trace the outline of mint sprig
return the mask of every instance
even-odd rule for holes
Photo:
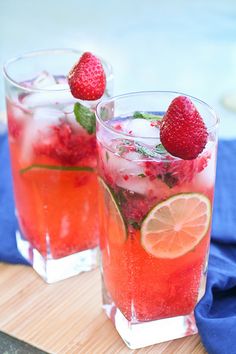
[[[157,157],[157,154],[155,152],[148,148],[138,143],[135,143],[136,151],[141,154],[148,157],[153,157],[153,158]]]
[[[163,116],[144,112],[136,111],[135,113],[134,111],[133,117],[136,118],[140,118],[148,120],[157,121],[161,121],[163,117]]]
[[[162,144],[159,144],[155,147],[151,149],[147,147],[142,145],[139,143],[135,142],[136,151],[144,155],[144,156],[156,158],[157,157],[161,154],[163,154],[168,153]]]
[[[163,181],[169,188],[173,188],[179,181],[177,177],[175,176],[170,172],[166,172],[165,174],[161,174],[157,175],[157,178]]]
[[[82,105],[78,102],[76,102],[74,106],[74,112],[76,119],[76,120],[90,135],[95,133],[96,129],[96,120],[94,112],[93,112],[88,108]]]
[[[168,152],[167,151],[161,143],[157,145],[154,147],[149,147],[145,146],[138,142],[128,140],[124,139],[122,142],[122,145],[119,146],[119,154],[121,155],[125,152],[129,151],[130,146],[131,147],[135,149],[135,151],[145,156],[150,157],[156,158],[157,157],[161,154],[165,154]]]
[[[160,143],[161,144],[156,145],[155,150],[158,154],[166,154],[167,152],[164,146]]]
[[[95,170],[91,167],[85,166],[58,166],[54,165],[38,164],[33,164],[19,170],[20,174],[23,174],[33,169],[47,169],[51,170],[68,171],[87,171],[92,172]]]

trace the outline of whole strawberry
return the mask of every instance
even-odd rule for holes
[[[83,100],[96,100],[100,98],[104,93],[106,85],[106,78],[104,70],[102,65],[99,59],[90,52],[85,52],[71,70],[68,76],[68,80],[71,92],[74,97]]]
[[[163,145],[168,152],[174,156],[187,160],[195,159],[203,150],[207,142],[208,133],[204,122],[201,116],[192,102],[188,97],[183,96],[179,96],[172,101],[161,123],[160,132],[160,138]]]

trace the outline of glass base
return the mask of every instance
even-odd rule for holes
[[[38,250],[32,247],[29,242],[22,237],[18,230],[16,233],[16,239],[17,247],[22,256],[29,262],[37,273],[48,283],[53,283],[76,275],[82,272],[89,271],[97,267],[98,263],[98,248],[91,249],[72,254],[62,258],[54,259],[49,256],[46,258],[41,255]]]
[[[103,302],[103,308],[107,316],[111,319],[114,324],[116,329],[126,344],[131,349],[136,349],[163,342],[187,336],[195,334],[198,332],[196,325],[193,311],[189,314],[183,316],[179,316],[157,320],[144,322],[138,322],[134,323],[126,319],[125,317],[112,301],[105,287],[104,282],[102,278]]]
[[[114,324],[116,329],[126,344],[130,349],[136,349],[163,342],[187,336],[195,334],[198,332],[196,326],[193,312],[187,315],[164,319],[146,322],[133,323],[127,320],[118,308],[113,304],[111,305],[102,305],[108,317],[112,320]]]

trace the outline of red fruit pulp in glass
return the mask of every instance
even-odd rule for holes
[[[7,102],[8,114],[9,139],[14,187],[15,200],[18,219],[21,231],[26,240],[44,256],[50,255],[54,258],[60,258],[77,252],[96,247],[98,242],[97,211],[97,191],[98,185],[95,171],[96,165],[96,144],[94,135],[89,135],[85,132],[81,133],[81,129],[77,130],[63,119],[56,124],[48,128],[46,136],[42,127],[37,133],[37,139],[25,150],[25,142],[29,137],[25,133],[28,125],[33,119],[30,113],[25,112],[21,107],[16,107],[13,103]],[[91,167],[94,171],[66,171],[34,168],[23,173],[19,171],[33,164],[56,166],[82,166]],[[16,113],[22,117],[17,117]],[[31,149],[30,154],[27,150]]]
[[[215,166],[214,155],[207,151],[204,156],[193,161],[175,160],[168,162],[154,162],[150,160],[136,163],[142,166],[146,177],[127,173],[125,162],[122,157],[118,168],[118,158],[99,142],[98,146],[99,160],[99,172],[104,181],[113,193],[115,199],[121,201],[119,207],[127,229],[127,239],[123,242],[115,242],[110,235],[119,233],[116,222],[108,221],[104,215],[109,214],[108,206],[104,194],[104,189],[100,187],[99,198],[100,222],[100,240],[103,268],[103,277],[106,289],[116,306],[130,322],[140,322],[190,314],[193,310],[204,287],[200,284],[204,279],[203,275],[208,251],[210,236],[210,229],[198,244],[190,251],[181,256],[172,259],[156,257],[150,254],[142,247],[140,230],[136,227],[154,206],[174,195],[182,193],[200,193],[208,197],[212,206],[214,187],[214,182],[209,183],[205,168],[209,168],[208,172],[212,174],[212,181],[214,181]],[[129,190],[129,188],[134,189],[134,185],[144,181],[144,177],[147,182],[147,192],[142,192],[140,184],[140,192]],[[121,194],[124,202],[120,198]]]

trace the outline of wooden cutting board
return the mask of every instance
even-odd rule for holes
[[[18,265],[11,265],[0,263],[0,287],[1,291],[0,302],[0,330],[5,332],[49,353],[64,354],[81,354],[150,353],[156,354],[160,353],[169,354],[179,353],[184,354],[199,354],[206,353],[201,343],[198,335],[188,337],[137,350],[128,349],[114,328],[112,323],[106,316],[101,308],[101,299],[100,276],[99,271],[95,270],[51,285],[45,284],[30,267]]]

